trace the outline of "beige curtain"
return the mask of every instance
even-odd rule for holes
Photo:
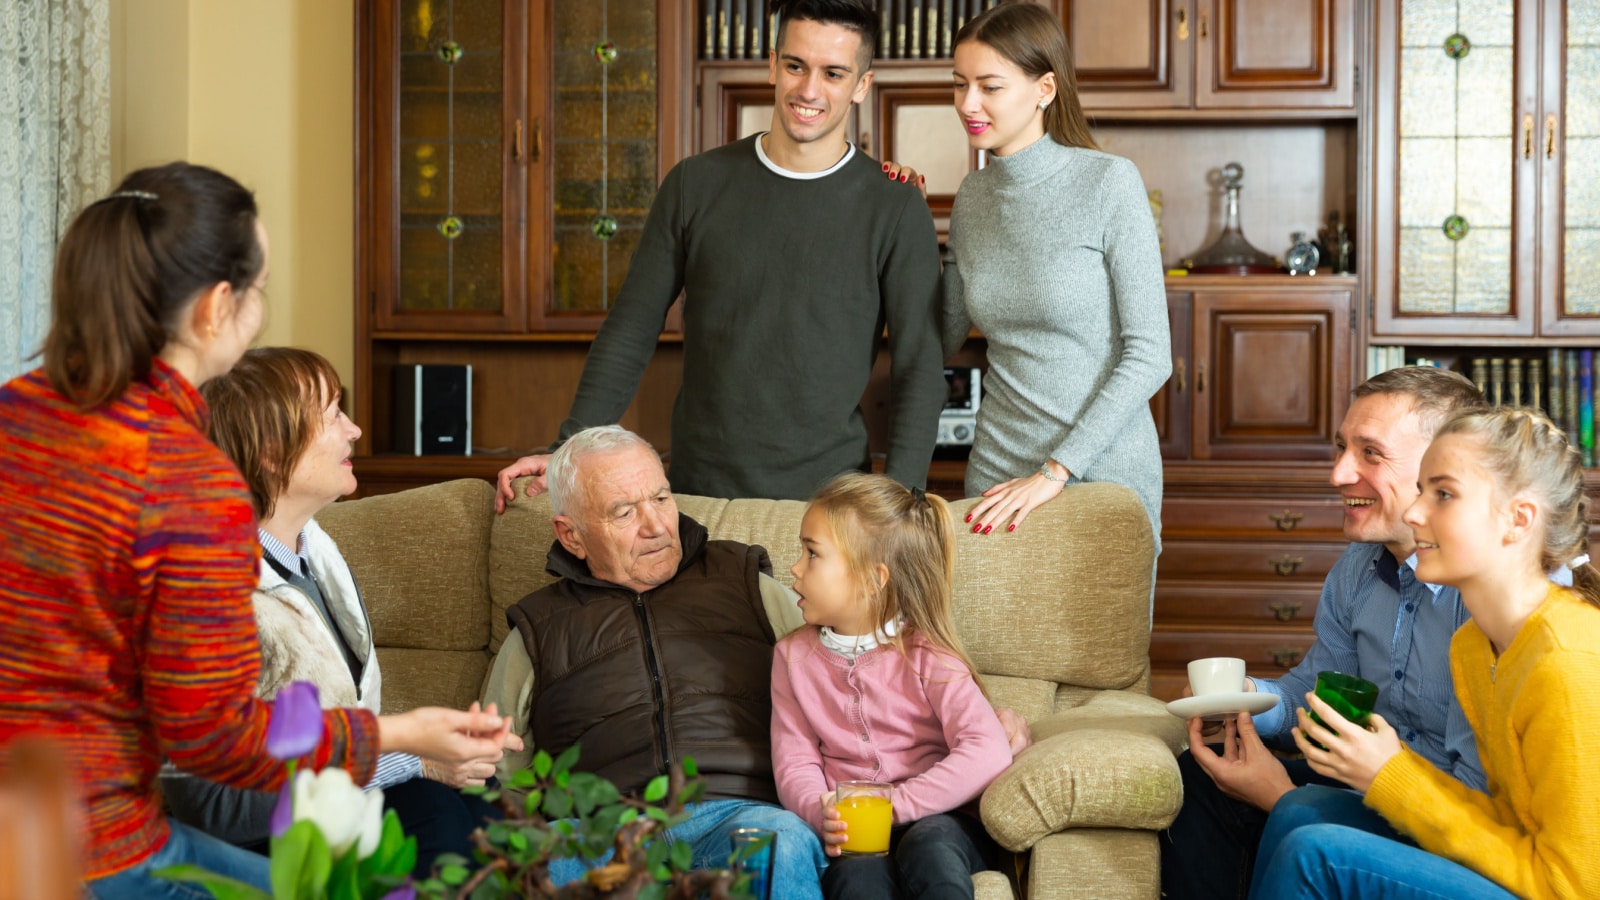
[[[80,208],[108,191],[110,174],[110,0],[0,0],[0,382],[31,368],[49,323],[50,284],[54,250],[64,229]]]

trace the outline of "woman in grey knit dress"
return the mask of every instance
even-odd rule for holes
[[[1171,351],[1158,240],[1141,177],[1130,161],[1098,151],[1082,113],[1065,36],[1055,16],[1035,3],[1009,3],[971,19],[957,35],[954,57],[955,106],[972,146],[989,152],[988,166],[965,177],[954,202],[949,241],[953,262],[945,268],[944,348],[947,356],[958,350],[974,323],[987,339],[989,368],[965,485],[967,494],[985,496],[968,517],[974,531],[1015,530],[1032,509],[1058,495],[1070,480],[1117,482],[1136,491],[1147,511],[1159,548],[1162,463],[1149,401],[1171,374]]]

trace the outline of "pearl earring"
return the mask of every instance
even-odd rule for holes
[[[1040,100],[1039,107],[1040,111],[1044,111],[1048,107],[1050,100]]]

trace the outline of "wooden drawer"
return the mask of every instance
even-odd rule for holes
[[[1314,636],[1309,627],[1302,629],[1263,630],[1250,632],[1158,628],[1151,635],[1150,656],[1153,669],[1184,669],[1193,659],[1220,656],[1245,659],[1248,674],[1264,677],[1278,677],[1298,663],[1314,642]]]
[[[1309,499],[1302,497],[1279,499],[1263,498],[1225,499],[1215,498],[1165,497],[1162,506],[1163,540],[1191,537],[1256,538],[1270,540],[1299,539],[1343,541],[1343,505],[1336,495],[1325,499]]]
[[[1182,581],[1187,580],[1238,582],[1270,581],[1280,583],[1309,582],[1320,586],[1328,573],[1348,547],[1348,543],[1278,542],[1242,540],[1230,542],[1218,541],[1166,540],[1158,561],[1158,586],[1162,580]]]
[[[1309,627],[1315,615],[1322,585],[1286,580],[1284,584],[1250,584],[1157,582],[1154,603],[1154,617],[1158,628],[1176,625],[1196,625],[1212,629],[1240,627]]]

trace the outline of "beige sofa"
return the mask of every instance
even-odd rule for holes
[[[1184,740],[1183,725],[1148,694],[1148,629],[1152,544],[1148,521],[1133,492],[1112,484],[1078,484],[1032,514],[1018,533],[978,536],[961,529],[955,598],[958,629],[996,704],[1011,706],[1029,718],[1036,742],[983,794],[982,818],[1003,847],[1022,853],[1020,882],[1030,898],[1154,898],[1160,894],[1157,831],[1171,822],[1182,800],[1174,754]],[[553,536],[545,499],[519,499],[503,517],[493,515],[491,487],[480,481],[460,481],[334,505],[318,517],[347,557],[370,610],[384,674],[385,712],[431,704],[464,707],[478,696],[492,656],[508,632],[504,608],[551,580],[543,564]],[[706,525],[713,537],[764,545],[782,581],[799,552],[798,533],[803,504],[792,501],[731,501],[680,495],[679,509]],[[980,899],[1014,896],[1004,875],[986,873],[978,878]],[[974,501],[953,504],[959,522]]]

